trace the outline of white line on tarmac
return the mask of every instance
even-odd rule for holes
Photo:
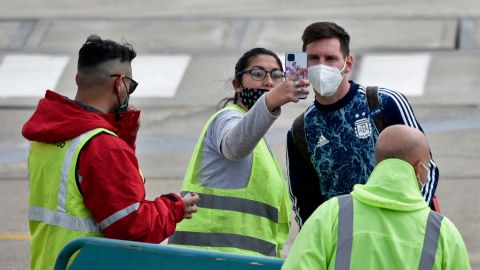
[[[66,56],[45,55],[33,54],[35,55],[13,54],[6,55],[0,67],[0,76],[1,88],[0,97],[9,97],[13,96],[18,97],[40,97],[44,95],[43,89],[55,89],[59,79],[69,61],[70,57]]]
[[[0,97],[43,97],[44,93],[43,89],[55,89],[60,78],[70,59],[70,56],[63,56],[43,54],[7,54],[0,66],[0,82],[2,82],[2,88],[0,92]],[[134,92],[136,97],[164,97],[169,98],[174,97],[179,86],[187,69],[191,59],[191,55],[143,55],[136,58],[132,61],[133,78],[139,82],[138,91]]]
[[[177,90],[182,80],[184,74],[189,64],[191,57],[188,55],[142,55],[144,56],[139,56],[132,61],[133,78],[140,83],[138,87],[140,91],[134,93],[136,97],[174,97]]]
[[[389,89],[398,91],[408,96],[423,96],[425,84],[431,60],[431,55],[426,53],[416,53],[414,54],[367,54],[362,57],[357,78],[358,82],[366,86],[375,86],[384,87]]]

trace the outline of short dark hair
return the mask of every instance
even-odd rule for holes
[[[96,35],[90,35],[79,51],[78,64],[77,66],[78,70],[86,68],[94,67],[107,61],[114,60],[120,60],[120,62],[126,62],[130,63],[136,57],[136,53],[133,48],[129,43],[124,43],[120,44],[114,41],[107,39],[102,39]]]
[[[303,43],[302,50],[305,51],[308,44],[313,42],[317,40],[329,38],[338,38],[340,44],[340,48],[344,56],[348,56],[350,52],[349,46],[350,40],[350,36],[343,28],[336,24],[332,22],[315,22],[306,27],[303,33],[302,38]]]

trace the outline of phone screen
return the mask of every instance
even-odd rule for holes
[[[291,78],[299,69],[303,68],[303,72],[299,74],[297,78],[294,78],[297,80],[302,79],[306,79],[308,78],[307,69],[307,54],[304,52],[289,52],[285,53],[285,70],[286,78]],[[296,96],[300,99],[305,99],[308,95],[304,93],[300,93]]]

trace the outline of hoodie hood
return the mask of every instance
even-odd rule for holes
[[[27,139],[31,141],[36,141],[46,143],[55,143],[72,139],[85,132],[97,128],[104,128],[112,131],[118,133],[118,124],[113,114],[107,114],[91,112],[83,108],[78,104],[71,100],[53,91],[47,90],[45,98],[41,99],[35,111],[31,117],[24,125],[22,131],[22,135]]]
[[[421,209],[428,208],[428,206],[421,194],[413,167],[408,163],[402,160],[396,159],[386,159],[377,165],[365,185],[355,185],[352,196],[363,203],[376,207],[389,209],[399,211],[416,211]]]

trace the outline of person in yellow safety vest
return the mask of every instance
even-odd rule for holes
[[[134,92],[137,84],[132,78],[131,60],[137,55],[129,44],[120,44],[91,35],[79,51],[78,70],[76,77],[78,88],[75,101],[49,90],[23,128],[22,135],[31,142],[28,164],[29,170],[29,207],[28,211],[30,232],[32,236],[30,244],[31,269],[52,269],[59,253],[63,247],[73,239],[83,236],[94,236],[154,243],[159,243],[172,234],[177,223],[184,218],[190,218],[196,210],[197,195],[185,200],[178,195],[172,193],[158,197],[152,201],[145,199],[144,183],[135,154],[135,142],[139,120],[139,111],[128,107],[129,96]]]
[[[281,168],[263,137],[280,114],[282,105],[291,102],[298,102],[297,93],[308,93],[308,80],[295,80],[285,77],[281,62],[277,55],[271,51],[263,48],[255,48],[244,53],[235,66],[235,76],[232,83],[235,90],[234,98],[224,99],[224,108],[210,118],[203,129],[186,172],[181,192],[198,194],[201,200],[195,219],[181,222],[173,236],[169,238],[169,244],[179,245],[197,248],[255,255],[279,257],[282,248],[289,234],[291,210],[288,188]]]
[[[467,251],[461,235],[453,223],[447,218],[431,210],[421,195],[419,187],[425,184],[428,175],[429,149],[426,137],[419,130],[403,125],[392,125],[381,132],[375,146],[376,166],[365,185],[357,184],[351,194],[332,198],[320,206],[307,221],[296,238],[282,269],[329,269],[333,270],[362,269],[421,269],[443,269],[460,270],[471,269]]]

